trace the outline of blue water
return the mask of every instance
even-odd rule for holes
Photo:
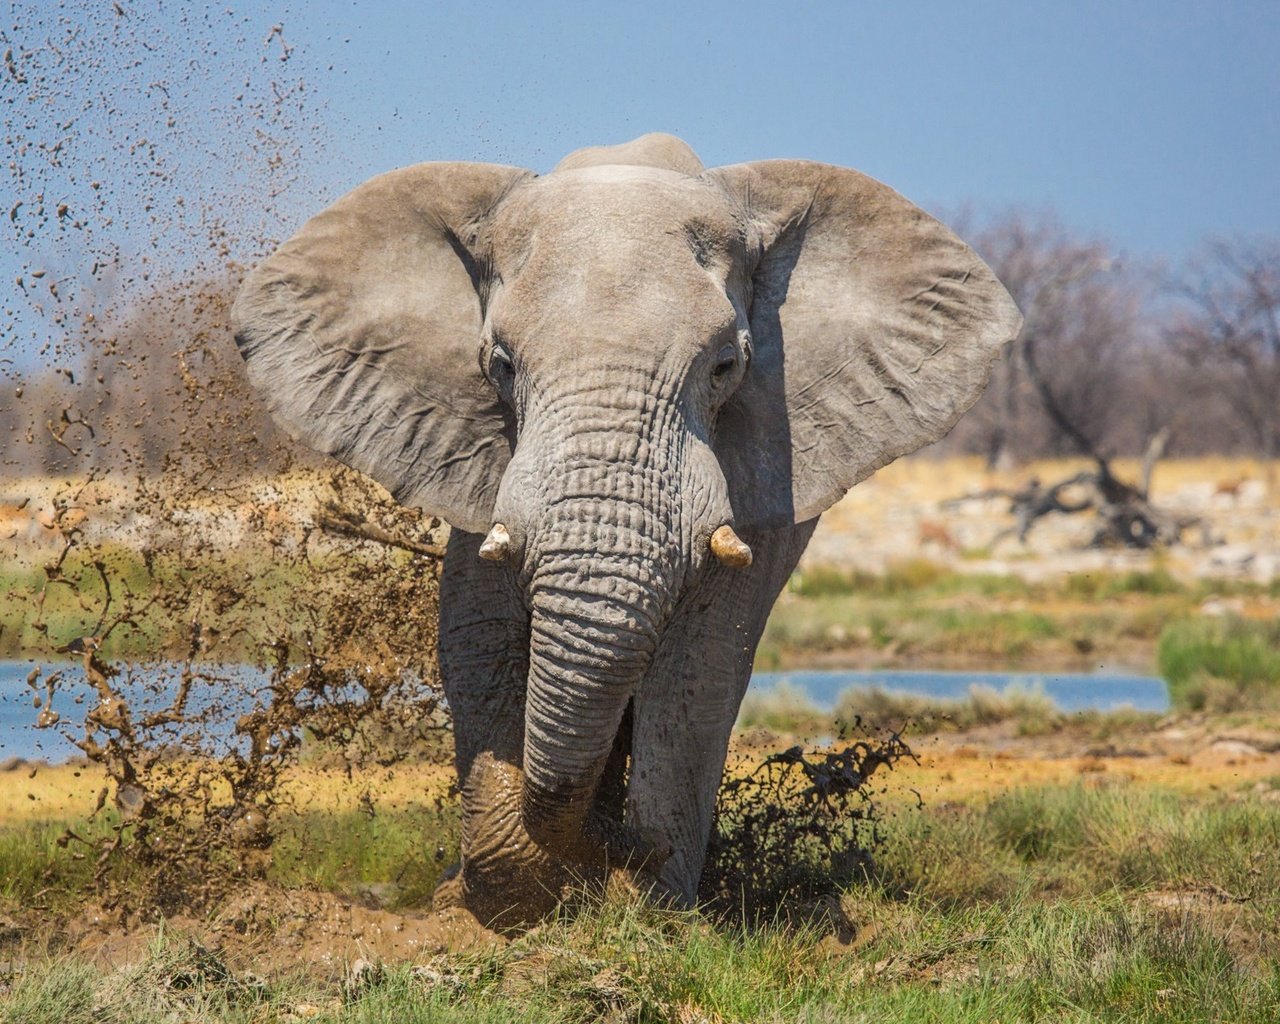
[[[1166,684],[1158,678],[1117,674],[1017,674],[993,672],[873,671],[834,670],[755,674],[751,686],[753,691],[765,690],[784,681],[802,690],[819,708],[831,709],[840,693],[852,687],[883,689],[945,699],[963,698],[972,684],[985,684],[1001,690],[1011,684],[1040,687],[1063,711],[1108,710],[1128,705],[1143,711],[1165,711],[1169,706]],[[37,710],[32,706],[34,693],[25,683],[33,663],[0,661],[0,762],[12,757],[60,763],[80,752],[61,732],[84,735],[80,725],[89,702],[97,700],[77,665],[51,666],[63,670],[63,679],[53,706],[63,718],[60,728],[35,729]],[[167,686],[176,684],[176,671],[172,666],[134,667],[134,681],[118,687],[132,706],[142,703],[134,699],[148,683],[164,677]],[[222,696],[238,693],[234,706],[216,718],[228,724],[245,704],[243,684],[258,678],[252,669],[229,666],[219,671],[238,685],[223,691]],[[206,707],[216,696],[206,688],[193,694],[192,711]],[[154,708],[154,697],[145,703]],[[80,694],[82,704],[73,701]]]
[[[1170,705],[1165,681],[1155,677],[1107,673],[1012,673],[973,671],[851,671],[847,670],[756,673],[751,682],[752,691],[761,692],[783,681],[801,690],[821,709],[830,709],[843,691],[852,688],[875,688],[942,699],[956,699],[966,697],[971,685],[987,685],[1001,691],[1011,685],[1041,688],[1062,711],[1107,710],[1129,706],[1141,711],[1167,711]]]
[[[57,763],[82,753],[72,740],[84,736],[83,718],[98,700],[79,663],[39,663],[43,670],[34,691],[26,681],[36,662],[0,661],[0,763],[13,757]],[[189,715],[198,716],[208,711],[214,736],[229,737],[236,717],[253,706],[252,688],[266,683],[266,676],[249,666],[227,665],[203,668],[216,680],[211,684],[200,681],[192,687],[187,706]],[[174,663],[126,666],[124,674],[112,680],[112,686],[135,712],[162,710],[178,687],[180,667]],[[61,674],[52,705],[61,720],[50,728],[36,729],[38,711],[32,698],[45,695],[44,681],[56,671]],[[185,732],[191,731],[202,738],[211,731],[202,723],[166,725],[151,735],[160,742],[181,743]]]

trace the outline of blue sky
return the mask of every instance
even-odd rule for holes
[[[246,4],[240,7],[136,0],[70,2],[17,0],[0,32],[0,46],[13,49],[25,84],[0,67],[0,97],[13,191],[25,204],[2,221],[11,241],[0,249],[0,275],[26,280],[0,325],[0,333],[28,350],[46,344],[48,283],[73,282],[95,263],[113,268],[83,286],[82,295],[126,294],[165,263],[252,259],[327,202],[377,172],[423,160],[484,160],[548,170],[568,151],[661,129],[682,135],[710,165],[774,157],[802,157],[858,167],[944,217],[968,206],[978,218],[1011,206],[1053,211],[1077,235],[1106,237],[1126,257],[1177,264],[1209,235],[1280,234],[1280,2],[932,2],[893,3],[609,2],[467,2]],[[69,217],[39,219],[40,198],[69,204]],[[28,141],[63,144],[56,161]],[[290,59],[270,27],[279,22]],[[30,272],[49,270],[33,287]]]
[[[1016,205],[1055,208],[1069,226],[1085,234],[1104,234],[1135,255],[1177,258],[1210,234],[1280,233],[1280,2],[956,2],[794,4],[665,2],[625,3],[339,3],[325,0],[285,16],[285,34],[300,61],[323,72],[311,80],[342,140],[317,169],[327,186],[345,187],[376,171],[422,159],[487,159],[548,170],[565,151],[658,129],[682,134],[709,165],[776,156],[805,157],[858,167],[933,209]]]

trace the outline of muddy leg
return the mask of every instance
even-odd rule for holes
[[[645,834],[665,836],[672,854],[658,873],[657,893],[691,904],[696,898],[730,734],[750,676],[753,658],[771,606],[795,567],[817,520],[788,529],[743,537],[755,552],[755,564],[744,570],[714,565],[683,599],[662,641],[652,668],[640,685],[635,702],[631,768],[626,805],[626,823]]]
[[[530,923],[554,907],[565,873],[530,840],[520,824],[519,803],[529,631],[528,615],[509,571],[477,556],[482,537],[455,529],[450,538],[442,579],[439,652],[443,683],[453,716],[458,776],[462,795],[461,862],[457,871],[437,889],[434,906],[462,905],[487,925],[510,928]]]

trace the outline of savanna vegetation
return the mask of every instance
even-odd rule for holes
[[[1225,614],[1217,624],[1202,622],[1201,608],[1211,600],[1259,601],[1265,609],[1280,596],[1280,580],[1183,579],[1161,567],[1123,572],[1078,572],[1035,582],[1014,574],[996,575],[955,571],[931,560],[914,559],[895,564],[882,573],[814,567],[797,574],[775,608],[756,661],[761,668],[785,668],[808,664],[858,664],[874,667],[925,665],[932,667],[1002,666],[1089,671],[1099,663],[1124,664],[1177,676],[1179,682],[1200,668],[1229,677],[1237,670],[1247,672],[1250,686],[1277,681],[1264,650],[1274,644],[1274,630],[1264,623]],[[1215,637],[1191,646],[1181,637]],[[1205,662],[1210,650],[1219,652],[1219,660]],[[1181,701],[1182,688],[1175,686],[1174,696]]]
[[[1236,617],[1179,621],[1163,630],[1158,643],[1158,665],[1176,705],[1196,710],[1231,710],[1280,707],[1280,620],[1253,621]]]
[[[345,495],[382,539],[324,536],[315,514],[282,515],[292,480],[332,470],[281,437],[246,390],[226,322],[241,263],[254,261],[321,199],[304,175],[330,123],[313,86],[291,70],[284,28],[246,19],[226,38],[195,16],[168,30],[136,5],[61,4],[55,29],[32,31],[47,3],[16,7],[6,59],[6,164],[13,197],[2,226],[19,258],[0,355],[0,657],[116,662],[169,657],[212,677],[220,660],[273,665],[270,728],[246,728],[271,770],[246,774],[233,751],[211,783],[204,725],[165,690],[128,715],[111,689],[57,695],[64,726],[100,707],[98,764],[20,765],[0,772],[0,1022],[357,1021],[1274,1021],[1280,1017],[1280,796],[1276,578],[1198,580],[1154,556],[1137,568],[1033,574],[973,568],[993,554],[993,534],[957,542],[944,524],[883,524],[932,552],[867,570],[812,565],[797,575],[774,611],[758,664],[1090,669],[1103,662],[1162,672],[1178,713],[1065,716],[1037,690],[977,690],[947,706],[872,689],[848,694],[828,713],[783,690],[747,702],[731,784],[805,734],[854,740],[901,726],[921,754],[854,782],[837,746],[812,758],[806,812],[822,808],[840,779],[854,811],[807,845],[764,845],[756,885],[782,893],[770,917],[734,912],[729,899],[703,914],[648,907],[620,887],[517,939],[450,953],[380,957],[377,929],[409,928],[458,850],[457,798],[448,791],[447,740],[404,727],[431,702],[391,701],[379,681],[411,671],[431,683],[435,571],[430,526],[365,495]],[[1236,510],[1248,484],[1273,486],[1280,447],[1280,253],[1273,239],[1212,241],[1170,273],[1114,261],[1114,247],[1043,217],[1008,211],[959,225],[1014,293],[1028,320],[981,402],[926,459],[951,490],[926,496],[929,515],[991,479],[957,481],[937,456],[965,455],[1021,487],[1035,458],[1140,456],[1160,436],[1167,455],[1256,456],[1206,477],[1206,500]],[[1276,546],[1264,514],[1245,536],[1253,554]],[[1009,743],[1035,741],[1045,756],[977,742],[983,729]],[[185,753],[155,740],[171,724],[195,739]],[[758,818],[726,815],[721,826],[740,831]],[[158,797],[138,824],[139,793]],[[115,486],[125,502],[88,501]]]
[[[1273,951],[1280,939],[1279,778],[1205,789],[1136,786],[1083,775],[1075,784],[976,788],[919,807],[906,791],[897,791],[880,826],[880,843],[857,881],[831,898],[793,905],[764,927],[648,908],[618,893],[503,946],[427,958],[415,966],[330,961],[262,977],[242,954],[201,944],[178,929],[153,929],[137,957],[114,969],[61,949],[52,935],[26,939],[15,957],[15,930],[5,933],[9,959],[0,972],[0,1019],[7,1022],[318,1021],[864,1021],[897,1020],[1209,1021],[1270,1022],[1280,1011],[1280,972]],[[421,823],[391,816],[379,819],[375,858],[352,856],[348,846],[309,845],[280,881],[357,893],[392,881],[436,842],[452,842],[453,822]],[[34,879],[50,862],[52,826],[27,824],[0,846],[8,902],[51,900],[74,876]],[[334,817],[331,834],[371,836],[368,822],[352,815]]]

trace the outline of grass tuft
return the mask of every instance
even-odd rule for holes
[[[937,698],[886,690],[880,687],[852,688],[842,693],[836,704],[834,715],[838,730],[843,733],[858,721],[870,729],[901,728],[909,721],[920,731],[960,730],[1015,720],[1021,735],[1041,735],[1059,729],[1066,718],[1039,684],[1012,683],[1002,689],[982,684],[971,684],[967,697],[956,700]]]
[[[739,730],[763,729],[795,736],[814,737],[831,733],[831,716],[821,711],[803,689],[784,678],[771,687],[761,690],[749,690],[741,704],[735,728]]]
[[[1280,621],[1264,622],[1226,616],[1216,619],[1183,620],[1169,623],[1161,633],[1157,650],[1159,670],[1168,683],[1172,701],[1176,707],[1192,710],[1230,711],[1245,708],[1280,708]]]

